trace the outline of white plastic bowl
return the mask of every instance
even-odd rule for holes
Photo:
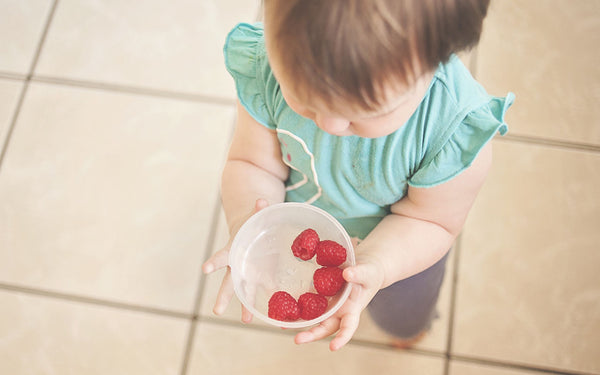
[[[311,326],[325,320],[336,312],[348,298],[351,287],[348,283],[334,297],[327,297],[329,301],[327,310],[323,315],[311,320],[300,320],[292,322],[279,321],[268,317],[268,302],[273,293],[280,290],[288,292],[297,300],[301,294],[308,292],[316,293],[312,283],[312,277],[315,270],[321,267],[316,262],[316,256],[307,262],[293,256],[291,245],[296,236],[306,229],[311,228],[317,232],[321,240],[334,240],[347,249],[347,259],[340,269],[356,263],[351,239],[341,224],[332,216],[323,210],[307,204],[290,202],[272,205],[256,213],[241,227],[233,241],[229,256],[229,262],[235,292],[240,301],[254,316],[274,326],[289,328],[302,328]]]

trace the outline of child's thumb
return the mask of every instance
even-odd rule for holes
[[[383,276],[378,274],[379,272],[378,268],[374,265],[369,263],[366,263],[348,267],[344,269],[343,276],[346,281],[353,283],[362,285],[368,287],[375,283]]]
[[[262,198],[258,198],[255,202],[255,212],[257,212],[267,207],[269,204],[267,200]]]

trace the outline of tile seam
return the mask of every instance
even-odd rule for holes
[[[18,81],[23,82],[27,80],[28,79],[26,74],[15,73],[6,71],[0,71],[0,79],[7,80]]]
[[[199,268],[200,275],[197,287],[196,295],[193,310],[193,319],[191,323],[185,348],[180,374],[185,375],[187,374],[195,337],[197,326],[198,323],[205,319],[200,310],[204,296],[206,276],[201,270],[201,264]],[[221,196],[219,191],[214,202],[211,225],[209,235],[206,241],[204,255],[202,261],[202,265],[211,256],[215,246],[216,236],[219,224],[219,220],[221,213]],[[235,118],[232,124],[232,131],[235,126]]]
[[[508,134],[501,137],[497,136],[493,139],[501,142],[514,143],[520,143],[531,144],[539,146],[551,147],[575,151],[583,151],[595,153],[600,153],[600,145],[590,144],[580,142],[568,141],[556,139],[552,139],[515,134]]]
[[[445,362],[444,375],[449,375],[449,370],[453,347],[452,344],[454,336],[456,309],[456,301],[460,267],[460,255],[462,248],[462,234],[459,234],[455,242],[453,249],[454,253],[453,266],[453,272],[451,282],[451,290],[449,312],[447,338],[445,354],[446,357]]]
[[[24,81],[19,97],[16,104],[3,141],[0,147],[0,177],[1,175],[2,169],[7,151],[9,147],[10,142],[23,105],[26,94],[28,90],[28,81]]]
[[[28,72],[27,77],[28,82],[33,75],[36,68],[44,46],[46,38],[50,29],[56,10],[58,6],[59,0],[54,0],[51,7],[49,12],[41,35]]]
[[[235,328],[242,329],[246,329],[257,332],[270,333],[276,335],[289,337],[291,339],[299,331],[293,330],[281,330],[276,327],[254,324],[245,324],[240,321],[226,318],[210,317],[204,317],[202,321],[211,324]],[[442,359],[446,356],[443,352],[434,350],[413,348],[402,350],[400,350],[384,343],[371,341],[363,339],[352,339],[346,346],[373,348],[386,351],[401,353],[406,353],[417,354]],[[323,339],[318,342],[324,342],[328,339]],[[302,344],[306,346],[311,344]]]
[[[193,318],[191,322],[184,350],[180,373],[182,375],[187,375],[189,364],[191,358],[197,326],[200,321],[204,319],[200,312],[201,303],[204,295],[204,291],[206,276],[201,270],[201,264],[198,268],[200,274],[195,295],[193,310]],[[219,209],[220,194],[217,194],[213,207],[212,220],[208,237],[205,244],[204,255],[202,258],[202,265],[212,253],[214,245],[220,212]]]
[[[592,373],[573,370],[569,370],[553,368],[541,365],[532,365],[521,363],[497,360],[466,355],[451,355],[450,359],[453,362],[458,362],[478,364],[493,367],[515,370],[529,371],[543,374],[566,375],[598,375]]]
[[[143,87],[118,84],[98,81],[84,80],[80,80],[48,76],[33,75],[30,80],[35,83],[42,83],[60,86],[74,87],[106,91],[153,97],[181,100],[202,103],[229,106],[235,104],[235,99],[223,97],[201,94],[187,93],[179,91],[171,91],[148,87]]]
[[[0,149],[0,175],[2,169],[3,163],[15,128],[17,123],[32,76],[38,61],[51,24],[58,5],[58,0],[54,0],[47,15],[43,29],[38,41],[35,52],[29,67],[28,72],[23,78],[23,85],[16,106],[14,107],[13,114],[9,123],[8,128]],[[17,76],[10,75],[10,79],[17,77]]]
[[[462,362],[471,363],[514,370],[524,370],[543,374],[566,375],[598,375],[593,373],[554,369],[547,367],[537,365],[529,365],[499,360],[479,358],[474,356],[462,355],[450,355],[449,362]],[[382,343],[365,340],[352,339],[347,345],[358,348],[362,347],[394,352],[412,354],[433,358],[444,359],[446,353],[425,349],[411,349],[399,350],[388,345]],[[234,320],[211,317],[205,317],[203,321],[210,324],[240,329],[245,329],[257,332],[270,333],[277,335],[287,336],[291,338],[295,333],[294,331],[280,331],[275,328],[257,325],[246,325],[240,322]]]
[[[115,301],[87,296],[73,294],[36,288],[29,287],[6,283],[0,283],[0,290],[40,297],[66,302],[66,301],[97,306],[145,313],[167,317],[182,319],[194,319],[192,314],[147,306]]]

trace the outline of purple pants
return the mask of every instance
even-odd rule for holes
[[[379,291],[369,304],[368,310],[372,318],[379,327],[393,336],[404,339],[412,338],[421,332],[430,328],[432,322],[437,316],[436,306],[441,285],[444,277],[447,254],[429,268],[409,278],[397,282]]]

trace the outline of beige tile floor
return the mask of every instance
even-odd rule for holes
[[[600,374],[600,145],[600,1],[493,0],[479,48],[464,59],[492,95],[514,91],[518,99],[508,115],[510,134],[494,141],[495,157],[493,168],[453,253],[439,304],[440,316],[429,336],[413,350],[395,351],[365,313],[354,341],[338,353],[329,353],[326,341],[298,347],[292,343],[292,334],[257,323],[239,324],[239,303],[234,303],[222,318],[210,313],[220,278],[201,276],[200,263],[227,240],[218,198],[218,177],[234,121],[234,89],[222,65],[221,47],[225,34],[236,22],[255,20],[259,10],[258,0],[148,1],[119,0],[0,0],[0,374],[360,374],[511,375],[556,374]]]

